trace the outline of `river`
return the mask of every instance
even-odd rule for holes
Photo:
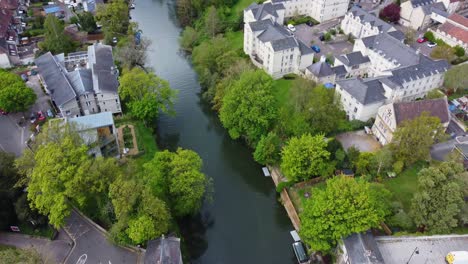
[[[191,257],[191,263],[216,264],[249,264],[272,263],[285,264],[296,263],[291,245],[292,239],[288,232],[293,229],[285,210],[279,202],[272,180],[263,176],[260,165],[254,162],[251,151],[242,142],[231,139],[208,104],[202,101],[200,95],[200,87],[197,81],[197,76],[188,60],[179,50],[178,38],[181,30],[177,23],[175,12],[174,0],[136,0],[136,9],[131,12],[132,20],[138,22],[144,36],[152,40],[148,63],[161,78],[168,80],[172,88],[179,91],[178,98],[175,108],[177,115],[173,117],[162,116],[158,122],[158,144],[163,148],[175,149],[179,147],[191,149],[197,152],[203,160],[203,172],[214,180],[213,201],[205,203],[200,214],[181,223],[184,243]]]

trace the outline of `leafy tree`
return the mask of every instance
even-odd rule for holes
[[[349,147],[347,151],[347,153],[349,164],[351,168],[355,168],[359,158],[360,154],[361,153],[359,149],[357,149],[354,145],[350,147]]]
[[[35,93],[32,89],[25,85],[22,79],[17,75],[6,71],[0,70],[0,109],[9,112],[18,112],[25,111],[35,102],[37,97]]]
[[[374,174],[374,172],[372,166],[372,162],[374,158],[374,154],[369,152],[361,152],[358,159],[356,163],[356,173],[360,175],[370,175]]]
[[[327,144],[326,139],[321,135],[312,136],[309,134],[305,134],[300,137],[292,137],[282,151],[282,156],[281,169],[288,180],[296,182],[302,180],[306,180],[315,176],[324,176],[329,175],[331,169],[327,163],[331,154],[326,150]]]
[[[182,34],[179,40],[181,47],[186,51],[191,52],[196,45],[198,41],[199,37],[199,34],[194,28],[190,27],[186,27],[182,33]]]
[[[174,90],[171,89],[168,82],[159,78],[153,73],[146,73],[140,68],[134,68],[129,71],[125,72],[120,79],[119,94],[122,99],[126,101],[126,106],[129,108],[132,115],[139,119],[146,121],[150,121],[157,117],[160,110],[167,113],[173,113],[173,102],[176,94]]]
[[[411,44],[415,43],[416,39],[416,32],[415,30],[411,28],[407,28],[404,33],[405,35],[405,44],[411,45]]]
[[[377,175],[381,175],[381,172],[389,171],[392,167],[393,161],[393,154],[389,147],[383,147],[382,149],[375,153],[374,157],[373,155],[372,165],[375,170]]]
[[[428,30],[424,35],[424,36],[428,41],[432,42],[436,42],[436,39],[433,33],[433,32]]]
[[[47,224],[48,220],[45,216],[40,214],[35,210],[30,207],[27,198],[27,193],[23,193],[14,204],[16,215],[18,219],[19,220],[23,222],[28,222],[33,221],[38,225],[42,226]]]
[[[96,31],[97,27],[96,22],[94,18],[94,15],[90,12],[85,12],[87,11],[80,13],[70,19],[70,23],[74,23],[81,30],[90,33]]]
[[[452,228],[457,226],[457,221],[456,217],[464,204],[463,195],[463,187],[462,177],[468,177],[461,164],[450,162],[444,162],[438,166],[434,166],[422,169],[418,175],[418,190],[413,197],[412,204],[411,213],[415,222],[421,229],[426,230],[432,233],[448,233]]]
[[[116,51],[116,60],[120,62],[120,63],[124,69],[131,69],[137,66],[143,69],[145,68],[145,64],[147,60],[147,51],[152,41],[145,37],[141,37],[138,43],[137,42],[133,33],[127,37],[126,41],[119,41]]]
[[[402,122],[395,132],[392,145],[392,150],[397,160],[405,161],[404,162],[406,166],[410,165],[419,160],[428,160],[430,157],[430,148],[434,143],[436,139],[440,139],[443,135],[443,128],[438,117],[431,116],[426,112],[420,116],[412,120],[406,120]]]
[[[96,18],[98,22],[102,25],[102,29],[104,33],[105,37],[105,43],[112,43],[112,38],[116,37],[118,38],[126,35],[129,25],[129,12],[128,5],[127,1],[123,0],[114,0],[104,5],[98,5],[96,14]]]
[[[432,99],[443,98],[445,95],[437,89],[432,89],[434,90],[429,91],[426,96],[427,99]]]
[[[204,22],[206,33],[212,38],[222,31],[222,22],[217,9],[213,6],[210,6],[207,10],[205,15]]]
[[[276,117],[276,112],[272,87],[272,79],[263,70],[255,70],[255,71],[243,73],[238,80],[231,85],[225,95],[222,106],[220,110],[220,118],[224,127],[227,128],[230,135],[234,140],[242,136],[246,139],[249,144],[254,145],[259,141],[262,135],[266,134],[268,130],[272,125]]]
[[[14,188],[18,177],[18,173],[14,165],[14,155],[4,152],[0,151],[0,230],[8,228],[8,226],[16,220],[15,212],[12,205],[14,201],[18,195],[18,189]]]
[[[193,21],[194,14],[195,10],[192,6],[192,1],[190,0],[177,0],[177,13],[179,21],[183,27],[191,24]]]
[[[451,47],[447,45],[439,45],[435,47],[432,49],[430,56],[435,59],[444,59],[448,61],[451,61],[454,57],[454,49]]]
[[[39,264],[43,263],[43,262],[39,254],[33,249],[24,249],[12,248],[8,248],[6,249],[0,250],[0,258],[4,264],[15,264],[22,263],[35,264]]]
[[[74,52],[76,44],[72,41],[71,37],[65,34],[63,22],[58,19],[55,15],[49,14],[46,18],[44,24],[45,33],[44,34],[44,41],[39,43],[40,48],[46,51],[49,51],[54,54]]]
[[[459,57],[463,57],[465,54],[465,49],[462,47],[458,45],[454,47],[454,54]]]
[[[396,23],[399,21],[400,17],[400,6],[395,3],[391,3],[382,9],[379,14],[379,17],[384,20],[388,22]]]
[[[300,233],[303,240],[315,251],[330,252],[340,239],[354,233],[362,232],[379,225],[390,212],[388,204],[390,193],[383,188],[373,189],[372,185],[364,180],[343,176],[338,176],[328,180],[325,190],[318,189],[314,190],[313,196],[305,201],[303,212],[300,214],[301,222],[301,228]]]
[[[468,78],[466,78],[466,74],[468,71],[468,64],[463,64],[452,67],[451,69],[450,69],[445,73],[444,84],[447,87],[452,89],[456,92],[459,89],[463,89],[467,87],[468,87]]]
[[[148,184],[151,188],[154,194],[168,198],[167,200],[170,205],[173,212],[176,216],[183,216],[193,214],[199,211],[202,205],[206,193],[211,183],[201,171],[202,161],[200,157],[193,151],[179,148],[174,154],[168,151],[158,152],[152,161],[144,165]]]
[[[280,157],[281,149],[281,139],[273,132],[269,132],[266,136],[262,136],[259,142],[256,147],[254,154],[254,159],[258,162],[262,164],[276,164],[280,160],[281,156]]]

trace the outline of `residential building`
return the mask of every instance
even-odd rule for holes
[[[369,13],[357,6],[353,6],[345,16],[341,22],[341,28],[345,34],[350,34],[354,37],[358,39],[366,37],[371,36],[377,35],[381,33],[388,32],[397,31],[394,27],[380,19],[373,14]]]
[[[468,19],[458,14],[452,14],[447,18],[446,22],[439,26],[436,30],[432,30],[435,37],[443,40],[444,42],[453,47],[457,46],[457,45],[465,49],[465,52],[468,53]]]
[[[438,98],[440,99],[425,100],[410,102],[391,103],[381,106],[378,110],[372,130],[378,141],[383,145],[392,142],[393,134],[403,121],[415,119],[425,112],[432,116],[438,117],[445,128],[447,127],[450,121],[450,115],[446,98]]]
[[[148,246],[147,246],[144,258],[144,264],[165,264],[163,263],[172,264],[183,264],[181,251],[180,250],[180,239],[176,237],[170,236],[166,238],[163,234],[161,238],[148,241]]]
[[[355,51],[357,52],[352,52],[347,54],[341,55],[336,57],[334,65],[337,66],[344,66],[346,73],[346,77],[366,77],[370,68],[371,64],[370,60],[368,56],[364,56],[360,51]]]
[[[275,22],[271,19],[267,19],[246,23],[244,29],[244,52],[249,55],[253,63],[258,67],[262,68],[274,78],[280,78],[286,74],[295,73],[299,74],[304,72],[305,68],[312,64],[314,54],[311,48],[295,38],[294,35],[283,26]]]
[[[325,84],[335,84],[337,80],[345,78],[346,74],[346,70],[343,66],[339,66],[333,67],[326,61],[326,57],[322,55],[319,61],[313,64],[306,68],[305,73],[305,77],[314,81],[318,83]]]
[[[455,12],[459,5],[459,1],[447,0],[412,0],[401,3],[400,19],[399,23],[404,26],[412,28],[416,30],[420,30],[426,28],[433,22],[444,23],[447,17]]]
[[[62,18],[65,16],[65,12],[61,6],[57,4],[51,4],[43,7],[43,15],[46,16],[50,14],[60,18]]]
[[[112,50],[111,46],[100,44],[95,44],[88,47],[88,51],[72,53],[65,56],[61,54],[53,56],[50,52],[41,56],[35,60],[42,84],[46,90],[51,96],[53,102],[63,117],[74,117],[102,112],[110,112],[114,114],[118,114],[122,113],[118,91],[118,71],[113,61]]]
[[[108,157],[119,157],[119,149],[117,133],[114,122],[112,112],[103,112],[90,115],[71,118],[66,118],[65,121],[71,124],[72,128],[77,130],[78,133],[83,140],[85,144],[89,146],[88,154],[97,157],[101,156]]]
[[[340,244],[341,252],[336,263],[341,264],[382,264],[386,263],[379,249],[374,237],[370,231],[362,233],[355,233],[343,239],[343,243]]]

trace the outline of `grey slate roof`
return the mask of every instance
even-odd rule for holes
[[[366,47],[375,51],[383,55],[387,60],[391,61],[395,61],[395,66],[401,67],[405,66],[414,65],[419,62],[419,57],[412,48],[407,46],[400,40],[392,36],[387,33],[377,35],[368,37],[361,39]]]
[[[101,113],[71,118],[68,120],[71,124],[72,123],[76,124],[78,131],[83,131],[91,129],[95,129],[103,127],[112,126],[114,125],[114,122],[112,112],[101,112]]]
[[[347,73],[346,68],[342,65],[334,67],[332,69],[335,73],[338,78],[344,78]]]
[[[379,29],[379,31],[383,32],[387,32],[392,30],[396,30],[391,25],[380,19],[372,14],[369,13],[357,6],[353,6],[350,10],[349,12],[351,12],[356,18],[356,16],[360,17],[361,22],[362,24],[366,23],[370,23],[372,26],[380,28]]]
[[[152,240],[149,241],[146,250],[144,258],[144,264],[183,264],[182,259],[180,248],[180,238],[170,237],[165,238],[163,237],[158,239]]]
[[[327,62],[318,62],[313,64],[306,68],[312,73],[312,74],[320,78],[332,75],[336,74],[335,73]]]
[[[92,50],[94,53],[95,61],[92,66],[93,77],[97,79],[98,87],[94,87],[95,90],[110,92],[117,92],[119,84],[117,80],[118,76],[114,62],[112,52],[112,47],[108,45],[98,44],[94,44]]]
[[[76,98],[76,94],[68,80],[65,75],[66,71],[59,63],[52,54],[49,52],[35,59],[35,62],[38,67],[38,72],[42,77],[47,86],[47,88],[50,92],[52,99],[57,106],[61,106],[67,102]]]
[[[284,4],[280,4],[264,3],[264,4],[257,5],[259,4],[251,4],[248,8],[247,6],[246,10],[250,10],[253,12],[255,20],[261,20],[270,15],[275,17],[279,17],[278,16],[277,10],[285,9]]]
[[[298,46],[298,42],[297,41],[294,37],[288,37],[286,38],[280,39],[272,41],[271,44],[273,48],[274,51],[280,51],[282,50],[294,48]]]
[[[301,53],[306,54],[312,53],[312,50],[304,44],[301,48],[300,42],[296,40],[292,34],[283,26],[273,22],[267,19],[265,20],[250,22],[249,25],[253,31],[261,31],[261,33],[257,36],[259,40],[266,43],[270,42],[272,46],[274,51],[279,51],[292,48],[298,47],[301,49]]]
[[[424,6],[431,4],[435,2],[435,0],[411,0],[411,3],[413,7]]]
[[[369,58],[367,56],[363,56],[363,54],[359,51],[355,51],[357,52],[354,52],[338,56],[337,59],[347,66],[352,66],[370,62]]]
[[[423,55],[419,55],[419,59],[418,64],[405,67],[401,67],[397,69],[391,71],[392,74],[393,75],[387,78],[394,83],[401,85],[406,82],[427,76],[447,71],[450,67],[447,61],[443,60],[439,60],[435,61]]]
[[[368,230],[366,233],[360,234],[354,234],[350,236],[343,240],[351,264],[357,263],[362,264],[384,264],[384,260],[380,251],[378,245],[373,236]]]
[[[448,11],[447,13],[444,4],[442,2],[436,2],[438,3],[434,3],[431,8],[431,12],[433,12],[437,14],[442,16],[446,17],[450,16],[449,15]]]
[[[351,78],[353,79],[348,79],[337,81],[337,84],[356,99],[358,101],[364,105],[370,104],[382,101],[386,99],[384,95],[384,89],[381,82],[378,78],[371,78],[367,79]]]
[[[301,41],[299,40],[298,40],[300,52],[301,52],[301,55],[305,55],[310,54],[315,52],[309,47]]]
[[[388,34],[398,40],[403,41],[405,40],[405,35],[402,31],[396,30],[397,31],[388,32]]]
[[[82,70],[77,70],[67,73],[67,77],[75,91],[77,95],[81,95],[94,92],[93,88],[92,71],[89,69],[80,69]]]

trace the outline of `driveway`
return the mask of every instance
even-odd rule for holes
[[[65,263],[70,264],[80,263],[81,264],[90,263],[115,264],[133,264],[137,263],[140,257],[138,253],[129,250],[129,249],[113,245],[108,240],[104,233],[86,219],[73,210],[71,216],[67,219],[65,229],[75,242],[75,245]]]
[[[46,263],[63,263],[68,254],[72,247],[72,243],[71,238],[67,236],[63,230],[62,230],[56,239],[52,240],[25,235],[21,234],[2,232],[0,234],[0,244],[25,249],[33,249],[37,251],[41,256],[45,264]]]
[[[314,45],[318,45],[321,50],[320,55],[332,54],[335,56],[342,55],[340,54],[351,52],[353,47],[351,43],[347,41],[343,41],[335,43],[325,42],[320,41],[319,36],[320,38],[321,33],[325,32],[339,24],[339,20],[335,19],[312,27],[310,27],[305,24],[297,25],[295,34],[296,38],[300,40],[305,44],[310,46]]]
[[[337,135],[336,138],[342,145],[346,152],[351,146],[355,147],[362,152],[375,152],[381,148],[380,143],[372,136],[365,133],[364,130],[359,130],[361,131],[348,132]]]

